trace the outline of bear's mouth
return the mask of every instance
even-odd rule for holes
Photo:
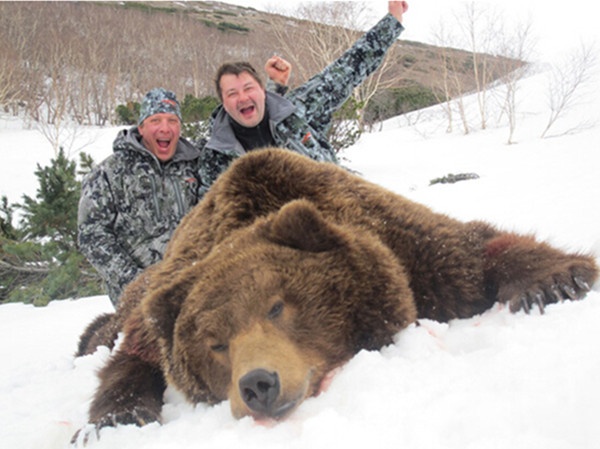
[[[278,422],[286,419],[297,407],[303,400],[305,398],[298,398],[298,399],[286,402],[275,409],[270,411],[268,415],[261,413],[252,412],[252,417],[257,424],[266,426],[270,426]]]
[[[279,422],[287,419],[300,404],[309,396],[318,396],[322,393],[326,392],[331,384],[336,374],[340,372],[341,368],[337,367],[326,373],[314,386],[311,394],[309,394],[309,386],[315,370],[312,370],[307,377],[305,385],[300,394],[295,398],[290,400],[278,402],[276,407],[271,408],[268,412],[259,412],[253,409],[250,414],[256,424],[263,426],[270,427]]]

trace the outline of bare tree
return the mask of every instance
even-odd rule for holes
[[[21,75],[18,65],[14,64],[14,61],[18,59],[12,48],[9,47],[6,42],[2,41],[0,44],[0,104],[7,107],[15,101],[21,96],[21,87],[18,81]]]
[[[476,4],[474,0],[469,3],[464,4],[463,16],[456,17],[458,24],[462,30],[466,45],[472,56],[472,69],[476,85],[476,95],[480,119],[480,129],[487,129],[488,111],[488,89],[494,78],[490,64],[493,59],[496,40],[499,33],[498,25],[499,23],[497,11],[480,3]]]
[[[499,80],[504,89],[504,95],[501,101],[502,110],[506,115],[509,127],[509,133],[507,141],[509,145],[514,143],[514,135],[517,123],[517,109],[518,105],[517,96],[519,83],[528,72],[529,66],[526,62],[530,57],[533,47],[533,41],[531,32],[532,28],[532,21],[529,19],[525,22],[518,23],[513,29],[509,30],[503,28],[501,32],[497,37],[500,59],[499,57],[501,71],[502,75]],[[505,26],[506,22],[503,20],[501,25]]]
[[[454,127],[453,98],[460,98],[464,92],[461,85],[451,69],[452,60],[448,47],[453,40],[448,31],[444,20],[440,20],[438,27],[434,33],[434,38],[437,44],[437,52],[438,66],[442,69],[441,77],[434,78],[433,92],[436,93],[438,101],[447,119],[447,125],[446,132],[451,133]],[[467,132],[468,134],[468,127],[466,127]]]
[[[277,39],[277,43],[281,53],[293,64],[295,75],[300,83],[304,82],[338,57],[355,41],[360,34],[361,24],[359,20],[365,9],[365,4],[361,2],[345,2],[338,2],[300,3],[290,14],[301,20],[301,24],[297,25],[283,17],[275,15],[272,19],[271,25]]]
[[[439,98],[448,120],[448,130],[452,131],[455,112],[461,121],[464,133],[468,134],[472,126],[462,97],[471,92],[475,96],[480,128],[486,130],[491,111],[492,87],[502,84],[504,89],[501,104],[502,112],[507,116],[509,123],[509,136],[508,141],[512,143],[516,122],[517,92],[519,82],[526,74],[526,60],[529,56],[532,48],[531,29],[531,21],[514,25],[498,9],[472,2],[463,4],[463,8],[454,16],[457,25],[452,28],[458,31],[458,35],[447,33],[446,22],[440,22],[435,35],[439,61],[443,70],[438,85],[443,95]],[[449,56],[449,47],[465,48],[469,53],[469,58],[465,62],[453,54]],[[472,76],[466,76],[469,70]]]
[[[187,47],[186,51],[189,58],[187,68],[190,79],[193,95],[198,98],[213,91],[212,81],[212,77],[207,76],[207,73],[215,73],[220,62],[217,55],[222,54],[222,48],[214,43],[219,41],[217,34],[218,30],[208,38],[205,36],[200,36],[197,29],[190,27],[185,29],[185,35],[184,40],[187,42],[194,42],[194,44]]]
[[[463,5],[454,16],[454,35],[447,31],[447,21],[441,20],[434,35],[436,40],[438,56],[442,70],[442,76],[439,82],[444,93],[443,109],[447,116],[449,121],[447,128],[450,132],[453,128],[453,121],[455,111],[458,116],[464,134],[469,134],[472,127],[464,100],[464,96],[471,92],[475,93],[479,115],[479,125],[481,129],[486,129],[487,125],[489,84],[492,80],[489,61],[493,56],[483,53],[490,45],[492,29],[485,26],[492,20],[488,20],[488,9],[480,4],[476,5],[474,1]],[[451,47],[464,48],[468,53],[468,59],[459,59],[449,51]]]
[[[30,60],[23,55],[29,55],[28,51],[31,49],[31,43],[35,38],[43,21],[43,13],[32,8],[14,8],[14,2],[0,2],[0,60],[0,78],[0,91],[0,103],[11,109],[15,115],[19,112],[19,105],[27,108],[28,104],[35,103],[36,99],[34,93],[40,78],[39,73],[32,69]],[[30,77],[32,73],[36,75]]]
[[[542,138],[547,137],[550,130],[563,115],[569,110],[582,102],[585,93],[585,89],[593,78],[593,73],[597,63],[597,56],[593,45],[589,45],[581,44],[578,50],[571,52],[568,58],[561,63],[553,65],[549,73],[548,96],[548,101],[550,112],[546,126],[541,135]]]

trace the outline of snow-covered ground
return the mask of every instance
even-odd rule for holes
[[[288,420],[268,428],[255,424],[251,419],[233,420],[227,402],[216,406],[190,406],[175,391],[167,391],[163,425],[127,426],[103,430],[100,441],[89,445],[93,448],[261,448],[329,448],[333,447],[432,448],[588,449],[600,445],[600,385],[600,292],[597,285],[584,301],[549,306],[544,314],[512,314],[498,306],[478,317],[443,324],[427,320],[398,334],[394,344],[377,352],[361,352],[339,372],[328,391],[304,403]],[[366,135],[344,154],[346,164],[379,184],[460,219],[484,219],[506,229],[535,234],[567,250],[600,252],[600,126],[550,139],[539,139],[548,112],[544,100],[544,74],[529,79],[522,85],[516,144],[507,146],[508,129],[493,118],[487,131],[446,134],[446,122],[440,112],[421,113],[420,121],[409,127],[403,118],[389,120],[381,131]],[[71,435],[86,422],[87,409],[97,383],[95,372],[109,356],[107,349],[79,359],[72,358],[80,332],[98,314],[112,309],[107,297],[58,300],[43,309],[21,304],[0,304],[0,445],[12,449],[51,449],[67,447]],[[53,152],[38,132],[24,129],[18,121],[4,117],[0,122],[2,143],[1,190],[14,203],[24,193],[35,195],[36,186],[35,163],[47,164]],[[570,112],[555,132],[600,116],[600,100],[594,96],[587,104]],[[110,144],[117,130],[90,130],[95,140],[84,149],[98,160],[110,153]],[[458,172],[476,172],[481,178],[454,184],[428,186],[431,179]]]

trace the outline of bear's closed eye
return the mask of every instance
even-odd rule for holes
[[[284,303],[280,301],[279,301],[272,307],[268,314],[268,318],[270,319],[274,319],[278,317],[282,314],[284,307]]]
[[[215,344],[210,347],[212,351],[220,353],[224,352],[228,350],[228,345],[226,344]]]

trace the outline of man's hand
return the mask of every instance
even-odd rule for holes
[[[408,7],[408,3],[405,1],[388,1],[388,9],[389,13],[395,17],[402,24],[403,13],[407,12]]]
[[[281,85],[287,86],[289,79],[291,74],[292,66],[289,62],[282,58],[278,56],[273,56],[266,62],[265,67],[266,72],[270,79],[277,83]]]

